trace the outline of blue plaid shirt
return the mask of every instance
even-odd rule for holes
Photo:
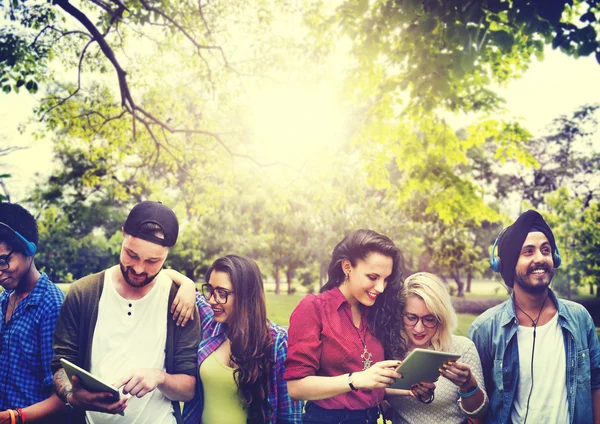
[[[271,377],[271,389],[267,399],[273,410],[273,417],[269,422],[270,424],[301,423],[303,402],[299,401],[294,401],[290,398],[287,388],[286,382],[283,378],[285,371],[284,363],[287,355],[287,330],[271,322],[270,331],[274,341],[273,356],[275,363]],[[226,340],[226,324],[221,324],[214,320],[214,313],[202,294],[198,293],[196,299],[201,322],[202,339],[198,350],[198,361],[199,365]],[[198,379],[196,394],[192,401],[185,404],[183,414],[184,424],[197,424],[201,422],[203,406],[203,388],[200,379]]]
[[[58,287],[49,280],[46,274],[42,273],[31,293],[20,302],[8,322],[4,322],[9,296],[12,291],[5,291],[0,294],[0,412],[9,408],[23,408],[45,400],[51,395],[53,386],[52,379],[53,375],[50,366],[53,354],[52,341],[57,318],[65,296]]]

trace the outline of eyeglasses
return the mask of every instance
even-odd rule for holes
[[[217,304],[226,304],[228,300],[228,296],[235,292],[220,288],[214,288],[206,283],[202,285],[202,293],[208,302],[212,296]]]
[[[417,325],[420,319],[424,327],[429,328],[435,328],[439,324],[439,320],[436,316],[431,314],[420,317],[414,314],[403,314],[403,321],[406,327],[413,327]]]
[[[0,256],[0,271],[2,271],[7,270],[10,266],[9,261],[10,257],[14,251],[12,249],[8,254]]]

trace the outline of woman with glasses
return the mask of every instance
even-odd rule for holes
[[[410,391],[394,389],[386,389],[386,398],[394,409],[392,423],[422,423],[426,422],[447,423],[475,423],[484,416],[489,402],[485,391],[481,365],[477,351],[472,341],[465,337],[451,334],[457,325],[457,317],[446,288],[436,276],[430,273],[420,272],[410,276],[405,280],[402,295],[405,302],[403,314],[404,329],[402,333],[408,342],[408,353],[417,348],[448,352],[461,355],[459,361],[444,366],[441,372],[442,378],[437,381],[435,390],[428,399],[419,399],[412,395]]]
[[[302,423],[376,423],[379,415],[378,405],[384,400],[384,390],[396,378],[402,377],[393,369],[399,364],[399,360],[384,360],[402,357],[406,347],[400,333],[402,304],[398,295],[402,284],[401,252],[388,237],[369,230],[356,230],[347,235],[334,249],[328,272],[328,282],[323,286],[319,295],[308,295],[300,303],[291,315],[289,333],[289,350],[285,375],[292,398],[308,401]],[[424,396],[427,392],[420,388],[414,388]]]
[[[283,376],[285,370],[284,361],[287,354],[287,333],[285,329],[267,320],[263,283],[260,271],[256,263],[250,259],[235,255],[228,255],[215,261],[207,271],[201,294],[196,296],[201,322],[202,339],[198,349],[199,379],[194,400],[185,404],[183,415],[185,424],[299,423],[301,419],[302,403],[290,399]],[[168,275],[178,284],[194,284],[189,279],[171,270],[167,270]]]

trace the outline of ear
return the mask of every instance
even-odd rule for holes
[[[342,271],[346,274],[348,274],[352,268],[351,262],[347,259],[343,259],[341,263]]]

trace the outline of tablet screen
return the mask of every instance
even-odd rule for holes
[[[434,382],[440,375],[439,369],[444,364],[459,359],[460,355],[418,348],[413,350],[396,370],[398,372],[403,375],[403,379],[398,379],[388,387],[390,388],[403,389],[409,390],[412,385],[422,382]]]

